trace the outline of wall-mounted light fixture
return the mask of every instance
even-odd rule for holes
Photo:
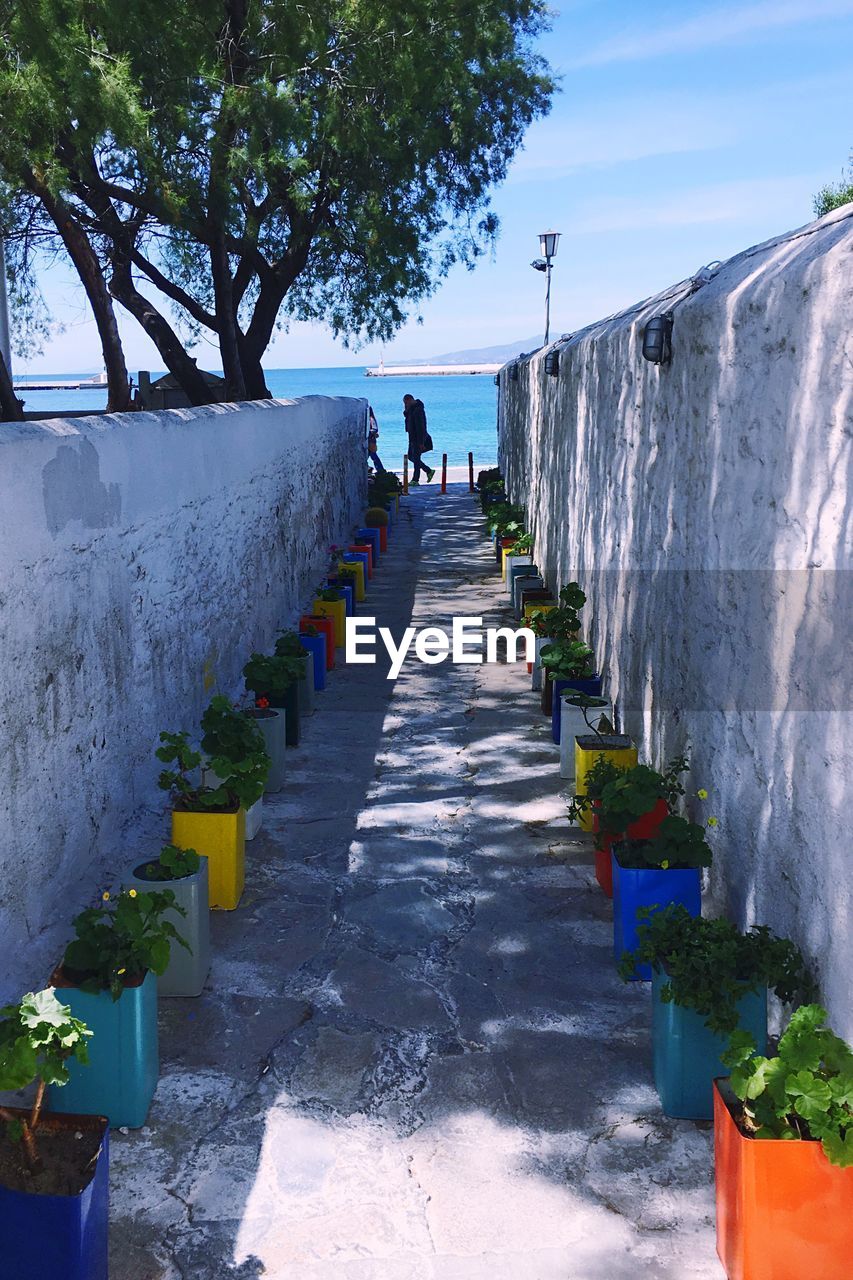
[[[642,354],[645,359],[655,364],[664,364],[670,361],[672,352],[671,345],[671,338],[673,327],[673,312],[666,312],[652,318],[647,324],[643,332]]]
[[[555,377],[559,376],[559,349],[555,348],[546,354],[544,364],[544,369],[546,374]]]
[[[509,377],[512,382],[517,382],[519,378],[518,365],[519,364],[515,363],[510,366],[509,371]]]

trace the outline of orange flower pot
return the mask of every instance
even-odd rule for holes
[[[714,1081],[714,1104],[717,1251],[730,1280],[846,1280],[853,1270],[853,1169],[831,1165],[817,1141],[745,1138],[736,1124],[726,1099],[734,1099],[725,1082]]]
[[[351,544],[348,548],[349,552],[367,553],[368,559],[368,579],[372,578],[374,573],[373,554],[373,547],[371,543],[365,544]]]

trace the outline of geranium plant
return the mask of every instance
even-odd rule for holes
[[[731,1069],[730,1086],[742,1105],[738,1120],[743,1132],[757,1139],[819,1140],[829,1162],[842,1167],[853,1168],[853,1049],[826,1026],[827,1011],[815,1003],[797,1008],[779,1041],[776,1057],[756,1056],[749,1035],[735,1030],[723,1062]]]
[[[82,990],[91,992],[110,991],[114,1001],[119,999],[128,981],[141,978],[149,970],[160,976],[168,967],[171,945],[174,941],[190,950],[186,941],[164,914],[169,908],[184,916],[172,890],[140,891],[130,888],[113,897],[109,892],[103,893],[101,905],[83,911],[72,921],[76,936],[66,947],[61,966],[63,976]]]
[[[200,752],[191,747],[187,733],[161,733],[160,740],[163,745],[155,751],[159,760],[176,767],[161,772],[158,781],[160,788],[171,793],[174,808],[195,811],[231,812],[239,807],[249,808],[261,795],[268,776],[270,763],[261,735],[252,718],[237,709],[223,696],[215,696],[202,716],[201,726],[203,733]],[[202,752],[206,758],[206,768],[220,781],[214,786],[200,783],[192,776],[202,761]],[[260,693],[276,692],[271,689],[254,689]]]
[[[590,679],[594,674],[594,657],[592,649],[584,643],[576,639],[558,639],[542,648],[540,660],[552,680],[567,679]]]
[[[195,849],[183,849],[168,843],[162,847],[158,858],[145,864],[142,873],[142,878],[160,882],[184,879],[197,873],[201,864],[200,856]]]
[[[742,934],[731,921],[692,916],[683,905],[672,903],[662,908],[639,908],[638,947],[633,953],[624,953],[618,965],[623,980],[631,980],[638,964],[648,964],[664,972],[666,979],[660,990],[661,1000],[695,1010],[713,1032],[728,1035],[738,1028],[738,1005],[745,995],[769,986],[783,1003],[810,997],[814,987],[801,952],[792,941],[775,936],[766,926],[754,926]]]
[[[82,1021],[71,1016],[69,1007],[60,1003],[52,986],[42,991],[25,995],[17,1005],[7,1005],[0,1010],[0,1091],[16,1091],[37,1083],[35,1098],[26,1116],[19,1116],[0,1105],[0,1118],[5,1122],[9,1140],[21,1143],[26,1165],[32,1173],[42,1166],[37,1143],[37,1132],[43,1109],[46,1089],[51,1085],[62,1086],[68,1082],[68,1060],[75,1059],[82,1064],[88,1064],[87,1039],[93,1034]]]
[[[663,819],[654,835],[648,840],[625,840],[615,846],[617,859],[622,867],[633,869],[675,869],[698,868],[710,866],[712,859],[712,851],[705,838],[704,828],[679,815],[670,814]]]
[[[679,778],[689,768],[687,759],[683,756],[677,756],[670,761],[663,773],[642,763],[622,772],[603,787],[600,795],[599,814],[600,828],[614,835],[618,835],[626,831],[631,824],[650,812],[662,798],[670,809],[685,792]]]
[[[619,768],[603,754],[599,754],[595,759],[586,774],[585,783],[586,791],[573,796],[569,802],[568,809],[569,820],[573,823],[579,822],[582,817],[598,800],[605,785],[620,774]]]

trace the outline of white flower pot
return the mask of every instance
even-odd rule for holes
[[[245,837],[246,841],[250,841],[256,836],[262,825],[263,817],[263,795],[255,803],[246,810],[245,833]]]
[[[560,777],[573,781],[576,775],[575,764],[575,737],[590,734],[589,724],[596,725],[602,714],[612,721],[612,707],[609,701],[601,707],[589,708],[587,712],[589,723],[585,720],[581,709],[570,704],[561,695],[560,746]]]
[[[505,587],[507,595],[511,594],[512,580],[511,569],[513,565],[531,565],[533,562],[532,555],[528,554],[520,554],[516,555],[511,555],[506,557],[506,578]]]
[[[552,639],[548,637],[541,637],[537,636],[535,640],[535,653],[531,680],[532,680],[531,686],[533,690],[540,690],[542,681],[541,652],[542,648],[547,645],[553,643]]]
[[[298,685],[299,695],[299,706],[300,716],[304,718],[313,714],[315,710],[315,696],[313,655],[310,651],[304,650],[306,658],[305,673]]]

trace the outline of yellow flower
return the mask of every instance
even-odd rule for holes
[[[131,889],[128,891],[130,898],[134,898],[137,896],[137,892],[135,889]]]
[[[718,823],[718,819],[712,816],[707,819],[707,823],[708,827],[716,827]]]
[[[110,899],[110,894],[108,891],[104,891],[102,895],[102,900],[106,902]]]
[[[699,799],[704,800],[708,799],[708,790],[702,788],[697,791],[697,795]]]
[[[126,968],[122,967],[124,968],[119,968],[117,972],[119,976],[120,976],[126,973]]]

